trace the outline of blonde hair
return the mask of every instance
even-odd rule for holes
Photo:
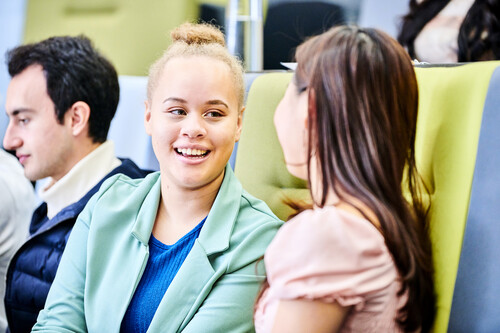
[[[204,56],[219,60],[227,64],[234,81],[236,95],[238,100],[238,111],[242,109],[244,97],[244,82],[243,75],[244,71],[240,60],[234,56],[230,54],[226,47],[223,33],[217,27],[207,24],[184,23],[171,32],[172,43],[158,60],[152,64],[149,70],[149,74],[147,90],[147,98],[151,102],[153,93],[157,86],[160,77],[167,62],[175,57],[186,56]]]

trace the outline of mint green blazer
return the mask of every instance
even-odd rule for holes
[[[160,173],[152,173],[142,180],[134,180],[122,175],[110,178],[91,199],[78,218],[70,237],[44,308],[40,313],[32,332],[119,332],[121,322],[145,268],[149,252],[148,245],[160,198]],[[243,190],[230,167],[226,166],[224,180],[199,236],[193,247],[161,301],[147,332],[253,332],[253,306],[257,292],[265,276],[262,258],[266,248],[282,223],[261,200],[256,199]]]

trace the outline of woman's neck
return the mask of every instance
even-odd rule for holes
[[[223,180],[224,174],[223,173],[213,181],[199,189],[180,188],[162,180],[161,189],[161,197],[155,222],[153,229],[153,235],[159,240],[166,244],[173,244],[197,225],[203,218],[207,216],[211,209]]]

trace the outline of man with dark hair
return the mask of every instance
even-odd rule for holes
[[[6,111],[10,121],[3,142],[5,149],[14,150],[23,167],[26,177],[33,181],[49,177],[48,185],[41,190],[39,195],[44,201],[34,212],[30,227],[30,237],[14,256],[8,268],[5,301],[6,312],[10,333],[29,332],[36,321],[38,313],[43,307],[68,238],[78,215],[92,195],[97,191],[104,180],[117,173],[123,173],[132,178],[144,177],[146,173],[128,159],[120,160],[115,157],[113,142],[106,140],[111,121],[116,111],[119,98],[119,88],[117,74],[112,64],[94,49],[89,39],[80,37],[53,37],[40,42],[17,47],[7,53],[7,63],[11,78],[6,97]]]

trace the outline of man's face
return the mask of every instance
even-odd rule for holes
[[[70,125],[71,119],[64,119],[64,123],[60,124],[57,120],[55,112],[55,106],[47,92],[46,78],[40,65],[31,65],[17,75],[12,78],[7,91],[5,108],[9,119],[9,123],[3,143],[5,149],[14,150],[19,160],[24,167],[25,176],[32,181],[48,177],[58,180],[70,170],[69,162],[73,146],[72,134]]]

